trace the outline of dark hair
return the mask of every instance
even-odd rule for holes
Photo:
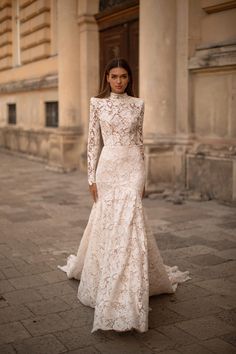
[[[133,88],[133,77],[131,69],[128,63],[125,59],[121,58],[115,58],[110,61],[107,64],[105,68],[101,84],[100,93],[95,97],[100,98],[104,98],[109,96],[111,91],[110,86],[110,85],[107,81],[107,74],[108,76],[111,69],[119,67],[124,69],[128,72],[129,81],[125,91],[129,96],[135,96]]]

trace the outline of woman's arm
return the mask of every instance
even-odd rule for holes
[[[98,116],[97,111],[96,99],[92,97],[90,100],[90,107],[89,128],[88,133],[87,156],[87,163],[88,177],[88,181],[89,185],[91,185],[96,182],[96,178],[95,177],[96,173],[96,169],[99,157],[101,150],[102,143],[102,139],[99,120]]]
[[[143,129],[144,113],[144,101],[142,101],[141,107],[139,120],[138,124],[137,135],[137,144],[140,145],[140,148],[143,160],[144,160],[144,153],[143,136]]]

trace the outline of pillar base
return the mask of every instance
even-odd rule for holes
[[[176,189],[185,189],[186,185],[186,153],[192,144],[192,140],[188,138],[182,138],[177,141],[175,137],[171,139],[169,138],[165,140],[165,138],[160,138],[158,142],[149,142],[145,144],[146,173],[147,173],[146,184],[147,193],[157,192],[158,190],[167,188]]]
[[[236,152],[236,145],[227,142],[220,147],[219,142],[213,143],[204,143],[193,139],[182,141],[173,139],[173,142],[163,140],[155,144],[154,142],[145,144],[146,176],[146,188],[147,194],[159,192],[165,189],[180,190],[185,190],[196,191],[202,196],[203,200],[215,199],[220,201],[234,204],[236,200],[236,162],[235,158]]]
[[[20,154],[25,157],[46,163],[49,169],[59,172],[68,172],[80,168],[85,171],[86,167],[86,153],[85,151],[86,147],[83,139],[82,138],[82,130],[80,127],[68,128],[49,128],[34,130],[29,130],[13,126],[14,127],[8,126],[0,129],[0,146],[10,151]]]
[[[187,188],[201,193],[202,196],[206,196],[210,199],[216,199],[223,202],[236,203],[236,162],[235,158],[236,152],[236,144],[218,144],[196,143],[194,147],[186,154],[186,186]]]
[[[80,158],[82,157],[80,156],[82,149],[82,133],[81,128],[77,127],[75,128],[59,128],[55,134],[50,134],[49,145],[49,150],[48,167],[49,169],[61,172],[69,172],[76,169],[80,167],[81,163]]]

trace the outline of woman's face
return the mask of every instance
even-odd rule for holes
[[[110,85],[111,89],[112,92],[117,93],[124,93],[125,90],[128,84],[129,79],[128,74],[128,73],[124,68],[118,67],[110,70],[109,74],[107,76],[107,80]]]

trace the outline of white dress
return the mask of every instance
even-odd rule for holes
[[[171,267],[164,264],[148,221],[146,213],[142,204],[142,193],[145,182],[145,172],[143,138],[144,100],[129,96],[125,93],[121,94],[111,93],[108,98],[91,98],[90,105],[90,114],[87,153],[88,163],[88,180],[89,184],[96,182],[98,193],[98,201],[94,202],[91,211],[77,254],[68,256],[66,266],[57,266],[62,270],[66,272],[68,277],[80,280],[78,291],[78,299],[85,305],[95,308],[92,332],[99,329],[108,330],[124,331],[135,329],[140,332],[148,331],[149,296],[165,293],[174,293],[179,283],[190,279],[188,271],[181,272],[177,266]]]

